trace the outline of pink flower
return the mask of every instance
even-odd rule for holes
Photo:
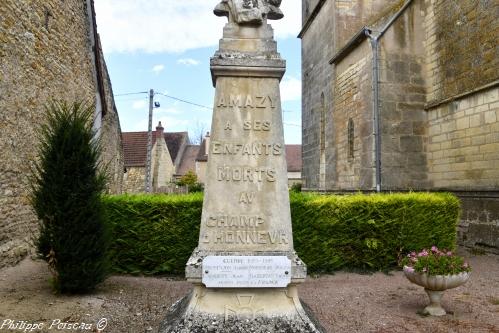
[[[421,257],[427,256],[429,255],[428,251],[425,249],[424,249],[417,255]]]
[[[431,249],[431,251],[435,253],[439,252],[438,248],[436,246],[432,246]]]
[[[449,250],[446,254],[448,255],[446,256],[452,256],[452,252],[450,251]]]
[[[405,269],[407,272],[412,273],[415,271],[413,267],[406,266]]]

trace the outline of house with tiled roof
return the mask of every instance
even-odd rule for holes
[[[153,135],[152,162],[152,168],[151,173],[154,192],[164,192],[162,189],[170,185],[189,172],[194,172],[197,176],[199,182],[204,184],[206,180],[207,163],[209,155],[210,133],[206,133],[200,145],[191,145],[188,141],[188,132],[166,133],[160,122]],[[124,191],[128,193],[145,192],[145,175],[147,155],[147,131],[143,132],[123,132],[124,155],[126,171],[124,179]],[[301,145],[286,145],[286,157],[288,168],[288,180],[289,186],[301,182],[302,157]]]
[[[151,162],[152,190],[156,192],[169,185],[174,181],[176,176],[181,168],[183,157],[189,143],[187,132],[165,132],[160,121],[153,134],[152,141]],[[125,173],[123,190],[127,193],[136,193],[145,191],[148,131],[141,132],[126,132],[122,133],[124,155]]]

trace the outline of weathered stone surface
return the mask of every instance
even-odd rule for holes
[[[0,169],[0,267],[17,263],[33,249],[33,241],[37,233],[37,219],[30,205],[28,195],[30,187],[29,178],[32,163],[35,159],[38,143],[37,129],[45,118],[44,104],[52,99],[85,100],[91,103],[95,101],[98,88],[94,75],[96,67],[92,50],[88,1],[70,0],[62,2],[57,0],[33,1],[1,0],[0,5],[0,151],[1,156]],[[103,165],[106,165],[109,177],[108,187],[110,193],[119,193],[121,189],[123,166],[119,120],[112,98],[112,90],[102,54],[98,52],[100,57],[103,88],[101,100],[105,100],[107,113],[102,115],[100,132],[103,142]]]
[[[458,228],[458,244],[468,247],[494,253],[499,253],[499,192],[495,191],[479,193],[470,194],[465,192],[459,192],[456,194],[460,197],[463,212],[461,217],[461,221]]]
[[[268,317],[257,316],[254,312],[255,307],[250,303],[243,306],[235,306],[246,315],[236,318],[224,314],[202,313],[189,314],[189,304],[193,296],[189,294],[175,304],[169,309],[165,319],[161,324],[159,329],[159,333],[204,333],[208,332],[227,333],[245,333],[249,332],[260,333],[320,333],[325,332],[324,328],[315,320],[308,306],[302,302],[303,306],[303,312],[294,316],[288,316],[276,315]],[[245,302],[252,302],[248,298]]]
[[[160,329],[160,333],[173,332],[322,332],[320,326],[314,324],[302,306],[298,296],[296,284],[302,282],[306,276],[306,266],[297,256],[293,249],[293,239],[287,181],[287,172],[279,84],[285,70],[285,63],[278,54],[271,27],[266,24],[249,29],[238,26],[231,21],[224,30],[224,37],[220,42],[220,48],[211,61],[211,71],[216,89],[205,191],[198,248],[193,253],[186,266],[186,278],[195,284],[193,293],[172,308]],[[260,272],[262,278],[254,277],[249,281],[237,269],[248,271],[252,261],[257,255],[261,263],[270,256],[279,258],[285,265],[279,268],[263,264],[252,269]],[[215,267],[220,276],[213,278],[222,284],[220,288],[207,288],[203,282],[211,286],[213,281],[202,277],[213,273],[211,262],[223,263]],[[273,283],[280,287],[260,287],[254,280]],[[245,288],[233,288],[232,283],[224,282],[230,279],[241,282]],[[275,272],[285,266],[287,272]],[[274,276],[272,281],[268,280],[270,275]]]
[[[222,0],[215,8],[214,13],[218,16],[226,16],[229,18],[229,22],[235,22],[242,25],[246,24],[251,25],[260,25],[265,22],[267,18],[276,20],[282,18],[283,14],[279,7],[281,3],[281,0]]]

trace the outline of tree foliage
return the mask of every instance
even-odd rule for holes
[[[33,172],[31,201],[40,221],[40,234],[37,244],[38,253],[49,263],[54,279],[54,288],[60,293],[76,293],[92,291],[105,278],[107,269],[106,253],[108,242],[101,198],[106,183],[104,173],[99,170],[100,146],[96,140],[92,127],[94,107],[77,102],[70,104],[64,101],[55,101],[46,106],[47,119],[40,129],[39,159],[36,163]]]
[[[181,177],[177,184],[181,186],[187,186],[189,193],[200,192],[202,192],[204,188],[203,184],[199,183],[197,175],[192,171],[188,171],[186,174]]]

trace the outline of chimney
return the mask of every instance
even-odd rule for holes
[[[205,154],[208,155],[210,143],[210,132],[207,132],[204,139],[205,139]]]
[[[160,139],[164,137],[164,127],[163,129],[161,121],[159,121],[158,126],[156,128],[156,139]]]

